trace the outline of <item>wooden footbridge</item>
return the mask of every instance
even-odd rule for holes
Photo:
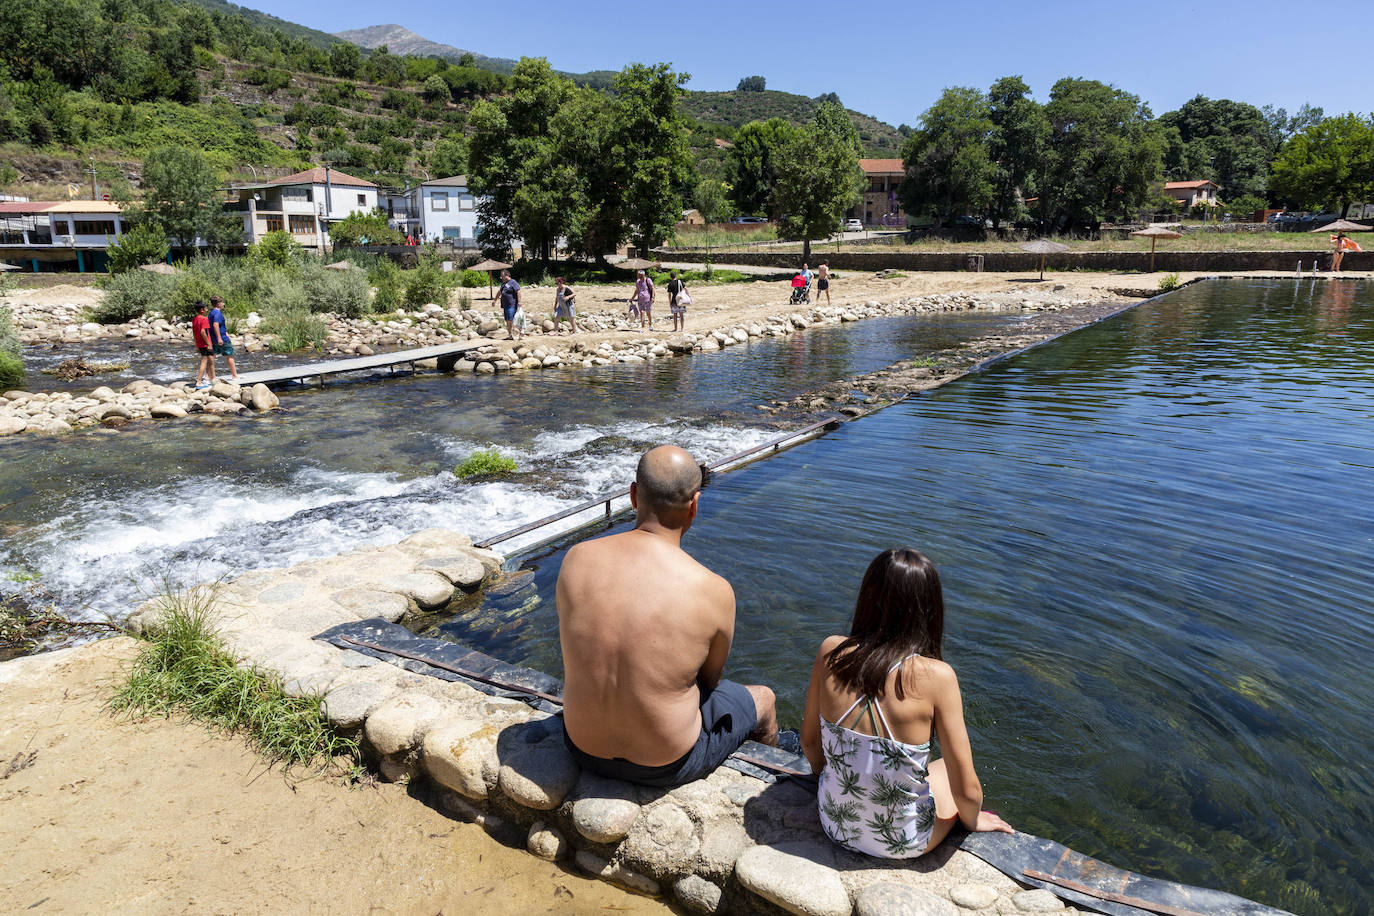
[[[461,355],[492,343],[490,339],[480,338],[453,343],[344,359],[324,360],[293,366],[240,373],[237,383],[245,387],[260,383],[272,386],[318,378],[322,386],[327,375],[390,368],[394,374],[396,366],[409,365],[413,371],[417,362],[436,358],[441,370],[451,369]]]

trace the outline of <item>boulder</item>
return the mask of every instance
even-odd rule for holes
[[[572,849],[566,839],[557,828],[547,825],[542,821],[536,821],[530,830],[526,844],[528,851],[540,858],[552,862],[566,857]]]
[[[225,380],[216,380],[210,389],[210,393],[213,397],[225,400],[239,401],[241,394],[241,390],[239,385]]]
[[[443,723],[425,734],[422,749],[422,760],[425,771],[438,783],[471,800],[484,801],[489,795],[488,763],[494,757],[496,740],[495,726],[475,719],[457,719]]]
[[[28,427],[28,421],[19,417],[0,417],[0,436],[17,434],[25,431]]]
[[[576,800],[572,808],[572,819],[575,829],[584,837],[596,843],[617,843],[627,836],[641,812],[640,806],[635,802],[622,798],[587,797]]]
[[[720,887],[696,875],[687,875],[677,881],[673,886],[673,894],[688,912],[705,916],[717,913],[720,909],[723,895]]]
[[[353,349],[354,354],[358,356],[370,356],[375,355],[375,351],[371,347],[366,344],[361,343],[354,346]]]
[[[170,402],[164,401],[153,405],[150,409],[151,416],[155,418],[184,418],[188,416],[187,410],[181,406]]]
[[[984,909],[993,905],[999,896],[997,890],[990,885],[973,883],[961,883],[950,887],[950,899],[958,906],[965,909],[974,910]]]
[[[365,737],[374,750],[383,757],[392,757],[405,754],[416,748],[423,731],[441,715],[443,710],[439,702],[428,695],[412,691],[408,691],[384,701],[368,715],[364,728]]]
[[[454,585],[469,591],[473,590],[480,586],[486,577],[486,570],[482,563],[470,555],[460,554],[426,560],[420,563],[420,569],[431,569],[440,574]]]
[[[374,681],[356,681],[332,689],[321,703],[321,711],[335,727],[344,730],[353,730],[363,723],[369,711],[387,699],[394,690]]]
[[[332,600],[354,614],[359,620],[379,617],[389,622],[399,621],[410,609],[410,604],[405,596],[391,592],[369,589],[354,588],[341,590],[332,594]]]
[[[868,886],[861,891],[856,902],[856,916],[957,916],[956,907],[948,901],[924,889],[885,881],[881,881]]]
[[[119,404],[109,404],[100,408],[97,417],[102,421],[108,420],[114,418],[128,420],[132,418],[132,413],[127,406]]]
[[[616,864],[588,850],[579,850],[576,854],[575,859],[577,866],[585,872],[629,890],[650,896],[658,896],[660,892],[660,885],[652,879]]]
[[[1021,891],[1013,895],[1012,900],[1018,912],[1058,912],[1064,909],[1063,901],[1048,890],[1041,888]]]
[[[833,852],[819,841],[794,844],[784,844],[777,847],[755,846],[745,851],[736,864],[735,875],[744,888],[791,913],[801,916],[850,916],[852,909],[850,898],[838,871],[824,862],[833,861]]]
[[[579,775],[579,768],[568,751],[563,740],[561,723],[549,729],[545,732],[539,730],[545,726],[537,722],[521,729],[529,737],[540,736],[539,740],[509,749],[502,754],[502,763],[498,775],[498,785],[503,793],[517,803],[535,810],[553,810],[560,805],[576,783]],[[517,742],[519,738],[506,739],[502,741]]]
[[[413,600],[423,611],[440,607],[448,603],[453,597],[453,586],[447,578],[434,570],[408,573],[386,580],[385,585],[390,589]]]
[[[259,383],[254,385],[244,395],[245,403],[255,411],[265,411],[277,408],[279,404],[279,399],[265,384]]]

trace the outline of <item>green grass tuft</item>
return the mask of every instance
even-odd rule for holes
[[[268,760],[288,767],[301,766],[325,770],[345,757],[355,773],[360,759],[358,741],[337,733],[321,710],[321,696],[287,697],[277,676],[251,665],[241,666],[214,628],[215,589],[199,586],[186,592],[162,595],[163,622],[145,634],[146,643],[135,660],[125,684],[118,689],[108,706],[115,712],[127,715],[168,716],[178,712],[226,733],[243,735]]]
[[[1178,273],[1169,273],[1161,277],[1158,284],[1158,289],[1162,292],[1172,291],[1180,286]]]
[[[470,477],[489,476],[511,473],[517,470],[517,463],[512,459],[504,456],[494,450],[476,450],[464,461],[456,467],[454,472],[457,477],[465,479]]]

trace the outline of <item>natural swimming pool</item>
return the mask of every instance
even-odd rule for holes
[[[1374,472],[1374,287],[1357,281],[1228,282],[1190,287],[837,431],[816,442],[720,478],[709,488],[687,549],[735,584],[740,618],[727,676],[776,686],[786,719],[796,725],[810,661],[821,638],[846,627],[859,576],[873,553],[904,542],[927,551],[942,569],[948,610],[946,656],[960,673],[975,752],[990,804],[1015,824],[1128,868],[1237,892],[1300,913],[1368,913],[1374,896],[1374,779],[1367,725],[1374,689],[1368,658],[1374,632],[1374,517],[1369,508]],[[528,557],[534,590],[444,626],[444,631],[506,659],[561,674],[552,597],[561,548]]]

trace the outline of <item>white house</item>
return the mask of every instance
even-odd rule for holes
[[[1213,207],[1218,205],[1218,193],[1220,186],[1209,180],[1198,180],[1196,181],[1176,181],[1166,182],[1163,187],[1163,194],[1183,202],[1185,209],[1190,209],[1195,206],[1202,205]]]
[[[119,205],[108,201],[0,201],[0,258],[38,272],[47,264],[50,268],[74,262],[77,271],[104,270],[106,262],[105,248],[125,232],[126,224]]]
[[[378,189],[376,184],[328,167],[318,167],[263,183],[230,188],[231,198],[225,209],[243,214],[245,241],[251,245],[268,232],[282,230],[289,232],[301,245],[321,251],[329,244],[328,225],[357,212],[370,212],[378,207]]]
[[[411,221],[408,231],[415,232],[421,240],[447,242],[459,247],[476,247],[478,223],[474,196],[468,187],[466,176],[460,175],[426,181],[406,191]]]

